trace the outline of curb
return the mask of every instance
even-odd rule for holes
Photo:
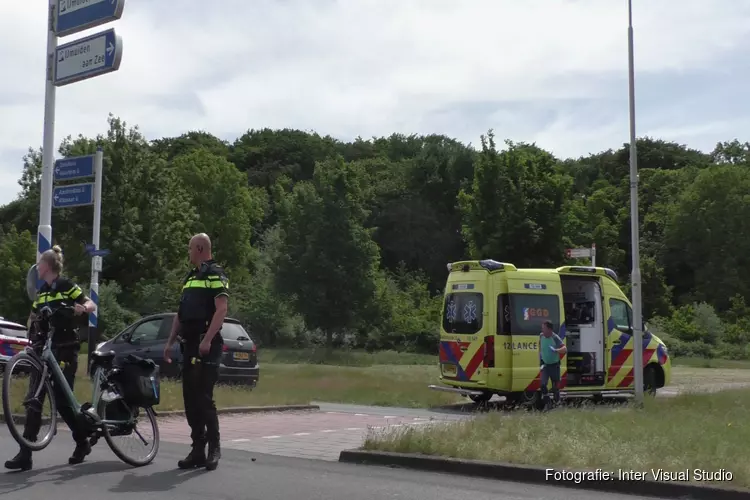
[[[226,414],[248,414],[273,412],[296,411],[320,411],[319,405],[280,405],[278,406],[257,406],[239,407],[217,408],[217,414],[221,415]],[[184,410],[179,410],[159,411],[156,408],[155,411],[157,418],[164,417],[185,416]]]
[[[239,407],[217,408],[217,414],[247,414],[277,412],[292,411],[319,411],[320,407],[316,405],[284,405],[282,406],[261,406]],[[184,410],[178,410],[160,411],[154,410],[155,414],[157,418],[186,416]],[[25,415],[14,415],[18,423],[25,423]],[[0,423],[6,423],[5,417],[0,411]],[[62,422],[62,418],[58,416],[57,422]],[[43,423],[49,421],[49,419],[43,419]]]
[[[704,500],[744,500],[750,497],[750,490],[722,488],[698,485],[685,482],[668,482],[647,480],[637,481],[594,479],[577,482],[573,480],[557,480],[547,477],[547,472],[589,472],[594,476],[596,471],[566,471],[559,469],[482,461],[445,458],[425,455],[355,450],[345,450],[340,453],[339,462],[358,464],[387,466],[434,472],[439,472],[515,482],[626,494],[669,498]]]

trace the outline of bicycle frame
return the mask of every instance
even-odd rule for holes
[[[68,402],[74,409],[77,414],[83,413],[83,408],[77,399],[66,379],[58,361],[53,354],[51,346],[55,328],[51,328],[40,356],[31,346],[26,347],[26,352],[36,359],[41,362],[42,368],[41,381],[45,380],[49,374],[57,386],[61,388]],[[97,425],[104,424],[129,424],[133,419],[132,415],[128,420],[103,420],[96,410],[103,394],[102,386],[106,379],[103,366],[97,366],[93,379],[92,396],[90,406],[85,413],[94,420]],[[40,383],[34,394],[34,398],[38,398],[45,384]],[[47,396],[54,397],[52,394]]]
[[[64,375],[60,366],[51,349],[52,339],[54,335],[54,328],[49,332],[40,356],[32,346],[26,347],[26,352],[39,361],[41,361],[42,369],[41,381],[44,381],[49,375],[57,386],[61,388],[68,402],[74,409],[77,414],[81,412],[82,407],[77,400]],[[33,397],[38,398],[44,386],[43,383],[40,383]],[[50,398],[54,395],[48,395]],[[96,386],[94,390],[96,393]]]

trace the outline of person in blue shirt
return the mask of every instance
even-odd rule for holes
[[[553,330],[553,324],[549,321],[544,321],[540,338],[541,375],[540,379],[541,385],[542,398],[546,408],[548,401],[548,382],[552,380],[552,388],[555,403],[559,403],[560,399],[559,383],[561,375],[560,360],[560,355],[564,355],[567,351],[566,346],[562,340]]]

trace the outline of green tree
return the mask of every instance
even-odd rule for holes
[[[0,229],[0,264],[3,270],[3,285],[0,289],[0,316],[4,317],[9,320],[25,324],[29,314],[31,304],[26,291],[26,278],[29,268],[35,263],[36,253],[36,242],[28,231],[18,231],[12,225],[7,232]]]
[[[276,283],[279,291],[292,298],[295,309],[303,316],[308,327],[321,329],[326,335],[326,344],[330,350],[333,346],[334,335],[356,327],[361,313],[374,298],[376,273],[379,262],[378,249],[364,223],[368,215],[364,206],[363,191],[367,176],[356,163],[345,163],[341,157],[318,164],[312,182],[302,182],[294,186],[292,193],[285,198],[280,207],[281,248],[275,266]]]
[[[746,256],[750,254],[750,239],[744,228],[750,215],[750,170],[742,166],[724,165],[705,169],[698,174],[693,182],[681,195],[666,230],[668,250],[667,265],[667,280],[675,286],[675,292],[682,303],[707,302],[721,312],[728,310],[731,305],[730,298],[737,294],[746,297],[750,294],[750,285],[745,277],[750,273],[750,263]]]
[[[565,219],[562,209],[570,186],[569,180],[556,171],[556,161],[551,155],[534,146],[507,142],[508,150],[501,153],[497,151],[492,132],[482,138],[482,151],[477,162],[471,190],[462,190],[459,195],[459,203],[464,217],[463,232],[469,246],[469,251],[473,258],[496,258],[525,267],[530,266],[537,267],[559,263],[564,250],[563,243],[563,230]]]
[[[186,200],[198,216],[191,226],[192,232],[206,232],[211,237],[216,259],[224,264],[228,270],[250,266],[253,256],[251,243],[252,229],[262,221],[267,198],[263,190],[248,187],[246,178],[232,163],[203,149],[197,149],[185,155],[178,156],[172,161],[171,169],[185,192]],[[182,243],[185,253],[187,248],[187,239]]]

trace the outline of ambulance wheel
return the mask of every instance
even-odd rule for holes
[[[468,395],[469,399],[476,404],[486,403],[487,402],[492,398],[493,394],[493,393],[489,392],[485,392],[480,395]]]
[[[657,374],[656,367],[652,365],[648,365],[644,371],[643,381],[644,385],[644,393],[650,396],[655,396],[657,388]]]
[[[511,395],[507,400],[512,403],[526,407],[534,408],[538,406],[542,400],[541,393],[540,391],[524,391],[522,392],[516,392]]]

